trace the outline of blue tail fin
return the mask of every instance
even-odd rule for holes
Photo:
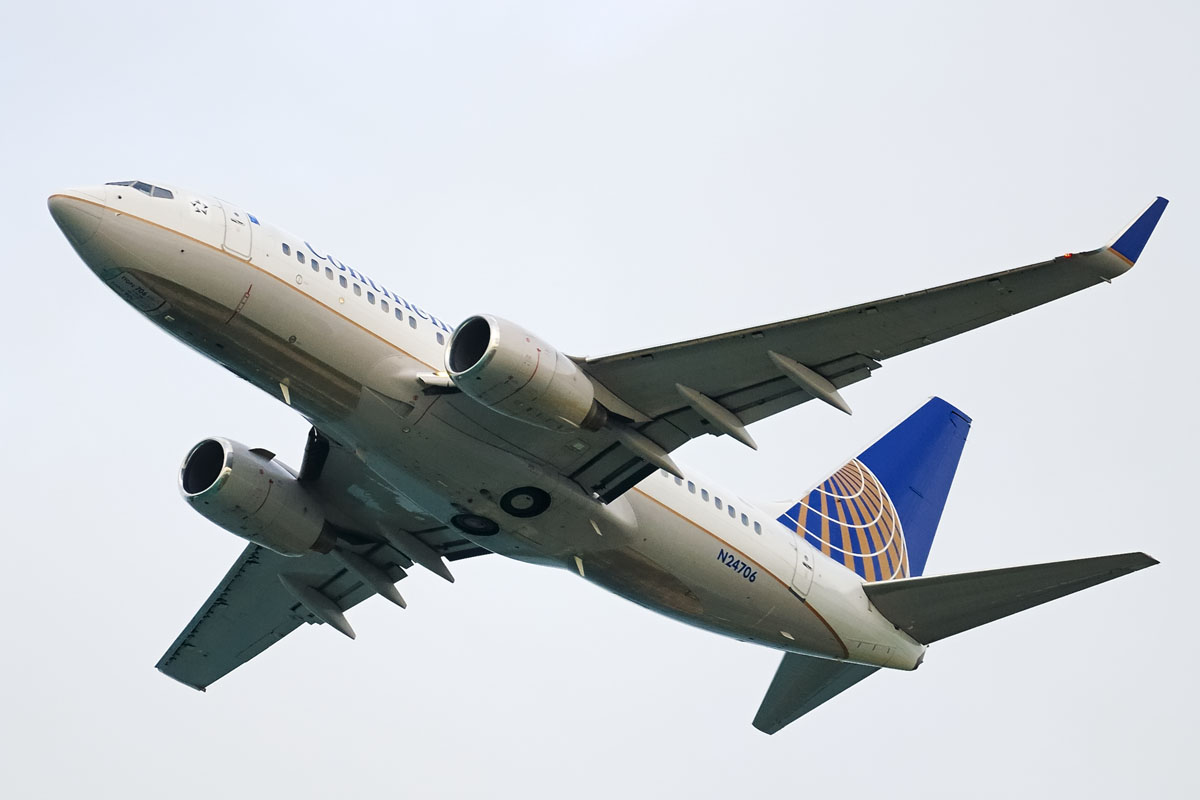
[[[922,575],[970,426],[969,417],[936,396],[785,512],[777,521],[803,535],[810,543],[869,582]]]

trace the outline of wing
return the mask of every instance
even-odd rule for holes
[[[675,472],[667,454],[685,442],[706,433],[728,434],[754,447],[744,426],[815,398],[849,411],[837,390],[869,377],[882,361],[1021,312],[1119,276],[1135,263],[1168,203],[1160,197],[1107,247],[930,289],[819,314],[683,342],[579,361],[598,388],[598,399],[621,419],[597,433],[551,434],[505,418],[457,395],[440,410],[479,438],[499,438],[510,448],[549,462],[584,488],[607,501],[620,495],[659,466]]]
[[[322,499],[338,532],[338,544],[331,553],[288,558],[256,545],[248,546],[201,608],[156,665],[159,670],[182,683],[201,690],[259,654],[304,623],[325,623],[351,637],[355,636],[343,612],[377,593],[403,608],[405,603],[395,586],[415,563],[453,581],[443,559],[454,560],[486,553],[408,502],[398,502],[394,491],[366,470],[355,457],[312,429],[299,477]]]

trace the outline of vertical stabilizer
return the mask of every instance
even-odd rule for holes
[[[969,429],[971,418],[936,396],[813,490],[779,517],[779,522],[803,535],[809,543],[870,582],[917,576],[923,572]]]

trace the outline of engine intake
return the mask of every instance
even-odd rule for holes
[[[220,438],[209,438],[193,447],[182,464],[179,475],[179,486],[184,499],[199,513],[225,530],[283,555],[298,556],[310,552],[330,552],[336,538],[327,528],[324,515],[319,503],[285,466],[268,451],[248,448],[240,443]]]
[[[532,334],[510,322],[490,315],[478,315],[468,319],[457,328],[446,350],[446,368],[454,384],[470,397],[504,415],[553,431],[597,430],[607,421],[607,410],[596,401],[593,383],[572,360]]]

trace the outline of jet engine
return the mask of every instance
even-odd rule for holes
[[[446,368],[454,384],[464,393],[501,414],[553,431],[596,430],[603,426],[607,418],[607,410],[596,401],[593,383],[572,360],[532,334],[506,320],[486,315],[470,317],[457,328],[446,350]]]
[[[283,555],[298,556],[312,551],[325,553],[331,550],[336,538],[327,528],[320,504],[297,479],[290,469],[275,459],[274,454],[262,449],[251,449],[237,442],[220,438],[209,438],[193,447],[182,464],[179,475],[179,487],[186,501],[199,513],[225,530]]]

